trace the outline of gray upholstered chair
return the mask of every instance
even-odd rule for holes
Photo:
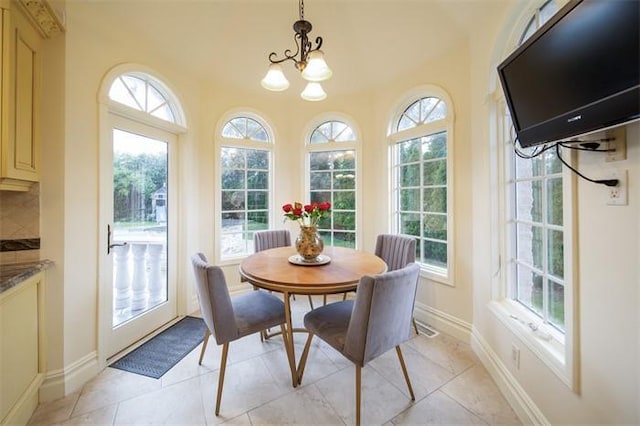
[[[385,234],[380,234],[377,238],[374,254],[384,260],[387,265],[387,271],[391,271],[403,268],[407,265],[415,262],[416,254],[416,241],[414,237],[405,235]],[[415,319],[412,317],[412,324],[416,333],[419,334],[418,328]]]
[[[242,295],[231,298],[229,294],[225,277],[221,268],[208,264],[205,256],[200,252],[191,257],[196,279],[197,293],[202,315],[207,327],[199,360],[201,365],[210,334],[214,336],[218,345],[223,345],[220,366],[215,414],[219,414],[229,343],[245,336],[279,325],[284,339],[286,335],[284,328],[285,321],[285,310],[284,303],[277,297],[266,292],[252,291]]]
[[[355,300],[340,301],[320,307],[307,313],[304,318],[304,324],[309,333],[301,359],[298,374],[299,383],[301,383],[312,338],[315,334],[355,364],[356,400],[356,424],[360,425],[361,385],[361,368],[370,361],[395,347],[412,400],[415,398],[399,345],[410,338],[412,317],[420,268],[414,263],[403,268],[373,276],[364,276],[360,279]]]
[[[263,231],[258,231],[254,232],[254,250],[256,253],[264,250],[280,247],[292,246],[290,232],[287,230],[265,230]],[[311,309],[314,308],[311,296],[309,294],[308,298]]]
[[[253,241],[254,239],[254,251],[259,252],[268,249],[279,247],[291,246],[291,238],[289,230],[266,230],[264,231],[258,231],[254,232]]]

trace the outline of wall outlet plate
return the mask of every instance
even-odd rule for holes
[[[627,156],[626,147],[626,126],[621,126],[605,131],[605,137],[613,139],[605,144],[606,148],[609,150],[606,154],[606,162],[610,162],[626,160]]]
[[[606,179],[618,179],[618,185],[614,187],[605,186],[607,193],[607,205],[614,205],[619,206],[628,204],[627,198],[628,190],[628,185],[627,170],[618,170],[607,174]]]

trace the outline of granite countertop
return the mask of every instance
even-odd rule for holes
[[[39,272],[44,270],[53,265],[53,262],[49,260],[39,260],[35,261],[0,265],[0,294],[14,287]]]

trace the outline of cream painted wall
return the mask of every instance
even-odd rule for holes
[[[60,371],[64,366],[64,294],[64,243],[65,235],[64,216],[65,212],[64,197],[64,179],[65,135],[64,130],[65,110],[64,106],[65,92],[64,76],[65,68],[65,39],[61,36],[45,41],[43,53],[42,110],[42,131],[40,220],[41,224],[41,256],[54,262],[53,266],[47,270],[46,299],[46,313],[47,340],[46,351],[48,376]],[[53,398],[60,393],[53,391]]]
[[[519,388],[535,407],[528,412],[540,415],[538,421],[545,420],[552,424],[640,424],[640,369],[638,301],[640,297],[639,247],[640,216],[640,123],[627,125],[628,159],[620,162],[606,163],[601,155],[586,153],[580,154],[576,166],[588,176],[600,177],[613,169],[627,169],[629,173],[629,205],[617,207],[605,205],[605,187],[577,179],[577,212],[574,219],[578,224],[579,350],[579,392],[572,391],[488,310],[492,295],[492,274],[498,269],[494,235],[495,225],[491,203],[495,189],[492,173],[496,166],[494,142],[492,138],[491,94],[496,83],[495,67],[502,57],[508,38],[516,25],[525,21],[534,3],[517,2],[495,25],[484,27],[471,41],[472,60],[473,148],[473,268],[473,304],[474,348],[479,349],[483,340],[498,359],[494,360],[511,375],[512,382],[502,377],[503,385],[513,391],[511,401],[516,401]],[[514,368],[510,358],[512,343],[521,347],[520,369]]]

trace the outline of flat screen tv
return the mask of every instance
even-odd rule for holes
[[[498,66],[498,73],[521,148],[565,139],[634,120],[640,117],[640,0],[571,0]]]

